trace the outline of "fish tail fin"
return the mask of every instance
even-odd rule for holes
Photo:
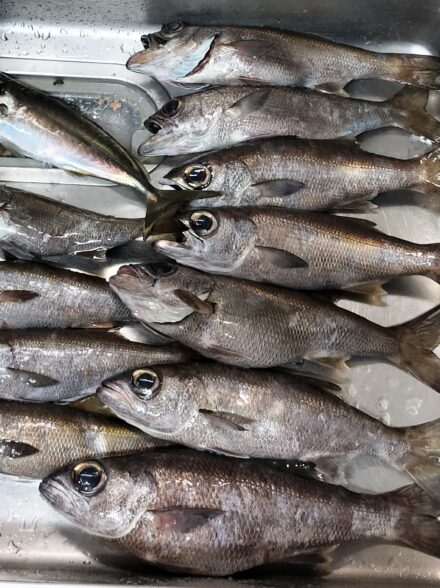
[[[426,111],[426,107],[429,95],[428,89],[408,87],[404,88],[393,97],[390,102],[399,115],[400,121],[404,123],[405,128],[415,133],[423,136],[433,141],[438,141],[440,138],[440,124],[431,114]]]
[[[426,155],[421,157],[419,160],[421,167],[422,175],[425,181],[423,185],[424,190],[430,193],[440,196],[440,148],[437,148]]]
[[[422,55],[400,54],[401,55],[387,54],[387,60],[390,65],[390,69],[393,79],[411,85],[431,89],[440,89],[440,58],[434,56]]]
[[[154,229],[160,232],[175,232],[178,224],[173,218],[176,213],[180,210],[183,204],[189,201],[201,199],[216,198],[220,196],[219,192],[204,190],[185,191],[175,190],[165,190],[155,189],[154,192],[150,192],[147,197],[147,209],[144,228],[144,239],[147,239]]]
[[[403,324],[391,328],[394,332],[397,340],[400,344],[400,357],[389,358],[405,369],[421,381],[428,385],[438,392],[440,392],[440,359],[433,353],[433,349],[440,343],[440,305],[439,305],[417,318]]]
[[[404,463],[403,468],[423,490],[436,500],[440,501],[440,465],[437,460],[440,456],[440,419],[426,424],[407,428],[405,432],[405,440],[410,444],[410,449],[407,461]]]

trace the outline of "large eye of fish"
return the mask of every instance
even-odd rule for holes
[[[157,372],[147,369],[140,369],[133,372],[132,377],[132,383],[135,389],[134,392],[140,399],[147,400],[154,398],[160,390],[161,380]]]
[[[173,36],[180,32],[184,28],[184,24],[181,22],[176,21],[174,22],[166,23],[162,25],[161,32],[162,35],[167,36]]]
[[[103,490],[107,481],[107,475],[103,467],[99,462],[93,461],[79,463],[72,469],[72,482],[75,489],[81,494],[85,496],[95,496]]]
[[[191,216],[189,221],[189,225],[191,229],[197,236],[202,237],[207,237],[213,235],[216,231],[218,227],[218,222],[214,215],[206,211],[201,212],[194,212]]]
[[[184,179],[188,186],[195,189],[202,189],[210,185],[212,179],[212,175],[210,169],[203,164],[193,164],[186,167],[183,173]]]
[[[6,104],[0,103],[0,116],[7,116],[8,112],[8,108]]]
[[[172,275],[176,270],[177,272],[177,267],[173,264],[165,262],[159,262],[157,263],[152,263],[147,265],[146,268],[147,272],[153,277],[159,278]]]
[[[178,115],[181,110],[182,106],[182,102],[177,99],[173,99],[169,101],[161,108],[160,113],[169,118],[172,118]]]
[[[154,121],[147,119],[144,123],[145,128],[150,132],[153,134],[157,134],[161,129],[161,126],[157,123]]]

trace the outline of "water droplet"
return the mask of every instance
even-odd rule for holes
[[[84,38],[86,36],[85,31],[81,30],[80,33],[80,37]]]
[[[50,33],[48,30],[47,32],[43,32],[41,35],[41,38],[44,40],[48,40],[50,37]]]
[[[7,35],[5,34],[7,33],[2,33],[0,37],[2,41],[7,41],[8,39]]]
[[[68,33],[68,32],[65,28],[61,28],[60,30],[60,34],[65,35],[69,34]]]
[[[379,410],[384,411],[388,409],[389,405],[389,400],[385,398],[378,398],[377,401],[377,406]]]
[[[41,33],[37,30],[34,30],[34,35],[36,38],[40,38],[41,37]]]

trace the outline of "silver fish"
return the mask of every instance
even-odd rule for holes
[[[440,123],[425,110],[429,91],[406,87],[389,100],[382,102],[352,99],[301,89],[243,86],[214,88],[178,97],[166,103],[161,109],[146,120],[145,127],[154,134],[140,145],[139,152],[142,156],[176,155],[224,148],[251,139],[278,136],[294,136],[307,139],[333,139],[358,135],[364,132],[384,127],[397,126],[435,141],[440,140]]]
[[[394,277],[414,274],[425,275],[440,282],[440,244],[421,245],[399,239],[380,232],[371,221],[328,215],[317,212],[286,210],[279,208],[221,208],[193,211],[177,216],[186,230],[174,240],[162,239],[154,241],[154,249],[185,265],[208,272],[293,288],[311,290],[344,288],[373,295],[385,294],[379,285]]]
[[[190,364],[151,366],[126,373],[104,382],[98,392],[98,398],[119,417],[147,433],[159,438],[198,449],[208,450],[236,457],[296,460],[315,464],[317,474],[327,482],[349,485],[350,469],[356,469],[356,459],[360,456],[374,456],[385,460],[395,467],[406,472],[436,500],[440,492],[440,468],[437,462],[440,452],[439,434],[440,422],[404,429],[392,429],[356,410],[330,394],[287,374],[262,370],[244,370],[212,363],[188,363]]]
[[[439,152],[436,148],[428,155],[406,161],[367,153],[351,142],[302,140],[291,137],[275,137],[251,141],[195,157],[172,169],[162,178],[161,183],[185,190],[198,189],[209,189],[221,192],[223,196],[205,201],[191,201],[191,208],[222,206],[273,206],[306,210],[351,209],[364,210],[372,207],[371,200],[380,192],[409,188],[440,195],[440,165]]]
[[[63,406],[0,401],[0,473],[26,478],[40,479],[57,469],[78,460],[134,453],[156,448],[168,443],[151,437],[114,419],[95,415]]]
[[[440,89],[440,61],[438,57],[419,55],[380,53],[345,45],[320,37],[264,27],[193,26],[178,22],[163,24],[160,31],[142,37],[143,51],[136,52],[127,62],[128,69],[146,74],[161,80],[189,84],[236,85],[252,83],[286,86],[302,86],[334,93],[340,92],[347,83],[355,79],[377,78],[399,81],[411,85]]]
[[[50,268],[42,264],[15,261],[0,263],[0,329],[88,327],[107,327],[134,322],[128,310],[111,290],[105,280],[99,278],[61,269]]]
[[[186,267],[169,264],[156,264],[143,266],[122,266],[109,283],[137,319],[152,326],[156,330],[194,349],[203,355],[221,362],[244,367],[264,367],[281,366],[305,360],[312,363],[334,366],[337,372],[345,359],[352,357],[375,358],[390,361],[440,392],[440,360],[431,351],[440,343],[440,305],[408,323],[386,328],[315,297],[291,290],[228,277],[208,275]]]
[[[295,555],[319,551],[326,547],[367,538],[402,543],[439,557],[440,524],[436,517],[438,505],[417,488],[410,487],[380,496],[356,494],[343,489],[293,475],[274,466],[252,460],[235,460],[206,453],[170,450],[138,456],[118,457],[76,463],[45,478],[40,486],[41,495],[53,507],[87,532],[106,539],[148,562],[175,572],[218,576],[227,575],[266,563],[281,561]]]
[[[39,402],[63,402],[72,401],[93,394],[104,379],[141,365],[172,361],[173,362],[185,361],[189,356],[189,352],[178,346],[154,346],[128,341],[113,334],[109,334],[96,330],[23,329],[23,330],[0,331],[0,395],[2,399]]]

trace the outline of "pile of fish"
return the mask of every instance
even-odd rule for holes
[[[381,233],[371,221],[333,214],[342,211],[369,211],[378,192],[409,188],[440,195],[440,124],[426,109],[430,89],[440,89],[440,57],[376,53],[311,36],[264,28],[187,26],[174,21],[141,38],[144,49],[129,58],[128,69],[176,85],[194,85],[195,92],[172,98],[144,123],[150,135],[139,147],[139,157],[189,155],[186,162],[166,171],[154,187],[142,163],[99,126],[62,101],[0,73],[0,143],[10,151],[77,174],[90,175],[133,188],[145,198],[145,218],[125,219],[96,213],[6,186],[0,187],[0,246],[5,259],[0,265],[0,473],[42,480],[39,491],[48,503],[86,531],[154,565],[177,573],[224,576],[266,564],[311,565],[315,571],[326,572],[334,546],[365,538],[397,542],[440,558],[440,421],[407,428],[391,428],[343,402],[341,392],[350,377],[346,362],[355,357],[390,362],[440,393],[440,359],[432,352],[440,342],[440,305],[406,323],[385,327],[333,304],[341,296],[383,305],[389,279],[419,274],[440,282],[440,243],[420,245]],[[405,161],[364,152],[354,141],[361,132],[391,126],[400,127],[425,138],[433,148],[421,158]],[[381,460],[407,474],[414,484],[384,495],[354,492],[350,477],[364,457]],[[405,84],[394,97],[381,103],[351,98],[343,89],[349,81],[375,77]],[[108,282],[101,277],[106,261],[121,266]],[[140,341],[129,340],[124,328],[136,326]]]

